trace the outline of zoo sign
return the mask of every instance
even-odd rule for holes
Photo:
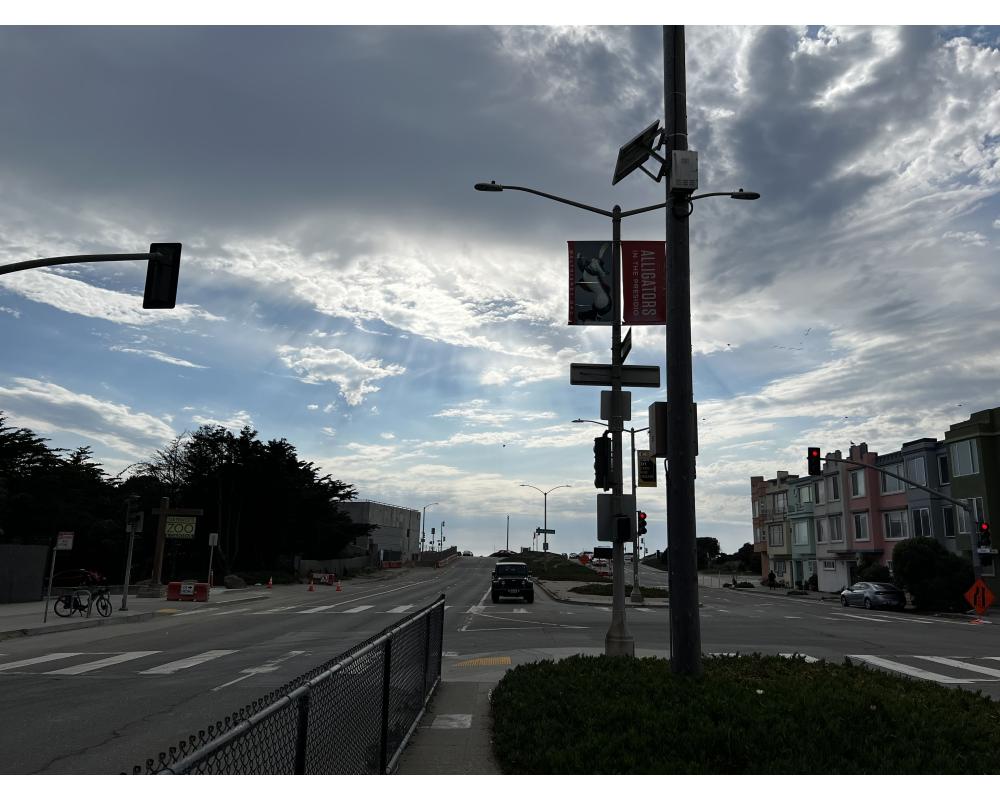
[[[166,516],[165,534],[166,538],[185,539],[193,539],[195,534],[196,522],[197,518],[184,516]]]

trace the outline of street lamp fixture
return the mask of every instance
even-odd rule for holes
[[[547,495],[559,488],[573,488],[569,485],[562,485],[556,486],[547,491],[544,491],[533,485],[521,483],[520,487],[532,488],[543,494],[543,530],[546,532],[543,536],[543,552],[547,551]],[[533,546],[534,544],[534,536],[533,538]]]

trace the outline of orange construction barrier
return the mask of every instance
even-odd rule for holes
[[[338,579],[336,586],[336,591],[338,592],[342,591],[341,584],[339,580]]]
[[[309,592],[313,592],[315,591],[312,578],[310,578],[308,589]]]
[[[269,577],[269,579],[267,583],[267,588],[270,589],[272,588],[273,582],[271,577]]]

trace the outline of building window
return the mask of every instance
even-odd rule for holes
[[[912,481],[925,486],[927,485],[926,474],[925,460],[923,456],[915,458],[908,459],[906,463],[907,471],[907,477]]]
[[[855,541],[869,541],[868,512],[853,514],[854,528],[854,535]]]
[[[794,522],[793,533],[793,545],[808,545],[808,534],[807,521],[801,520]]]
[[[816,540],[817,544],[826,542],[828,539],[829,522],[827,518],[816,518]]]
[[[816,560],[809,560],[808,565],[809,575],[813,575],[816,574]]]
[[[955,538],[955,520],[953,508],[950,504],[942,506],[943,522],[943,530],[946,538]]]
[[[839,476],[835,475],[826,478],[828,489],[828,494],[831,501],[839,500]]]
[[[783,513],[786,511],[787,503],[787,493],[783,492],[774,495],[774,509],[776,513]]]
[[[964,534],[969,533],[973,528],[972,522],[969,518],[969,514],[962,506],[956,506],[959,519],[958,532]],[[983,502],[980,496],[975,498],[964,498],[965,502],[973,506],[976,520],[983,520]]]
[[[775,547],[779,547],[783,546],[783,526],[779,525],[773,525],[769,527],[768,540],[769,546]]]
[[[851,497],[865,497],[865,491],[863,470],[854,470],[849,472],[851,488]]]
[[[974,440],[964,440],[950,444],[951,467],[952,475],[957,477],[966,475],[977,474],[979,470],[977,449]]]
[[[825,481],[821,479],[822,480],[817,481],[815,485],[817,497],[816,498],[816,504],[822,504],[826,502],[825,495]]]
[[[950,483],[950,475],[948,461],[948,457],[946,453],[937,455],[937,457],[940,485],[946,485]]]
[[[782,577],[785,572],[785,561],[776,561],[774,564],[774,570],[777,577]]]
[[[930,526],[930,512],[928,508],[917,508],[911,510],[912,520],[912,532],[914,538],[931,536],[932,532]]]
[[[901,475],[903,470],[903,463],[885,465],[886,472],[880,473],[882,487],[880,493],[884,495],[901,492],[905,490],[905,484],[895,476]]]
[[[840,514],[829,518],[830,528],[830,542],[843,542],[843,535],[842,518]]]
[[[803,504],[812,502],[811,492],[810,485],[800,486],[798,490],[799,496],[799,500],[800,504]]]
[[[835,561],[831,560],[823,560],[823,569],[827,571],[834,571],[836,567]]]
[[[905,510],[898,510],[883,513],[884,533],[886,539],[900,539],[907,538],[907,518]]]

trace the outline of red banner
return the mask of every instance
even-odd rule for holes
[[[622,241],[622,271],[623,325],[666,325],[666,249],[664,241]]]

